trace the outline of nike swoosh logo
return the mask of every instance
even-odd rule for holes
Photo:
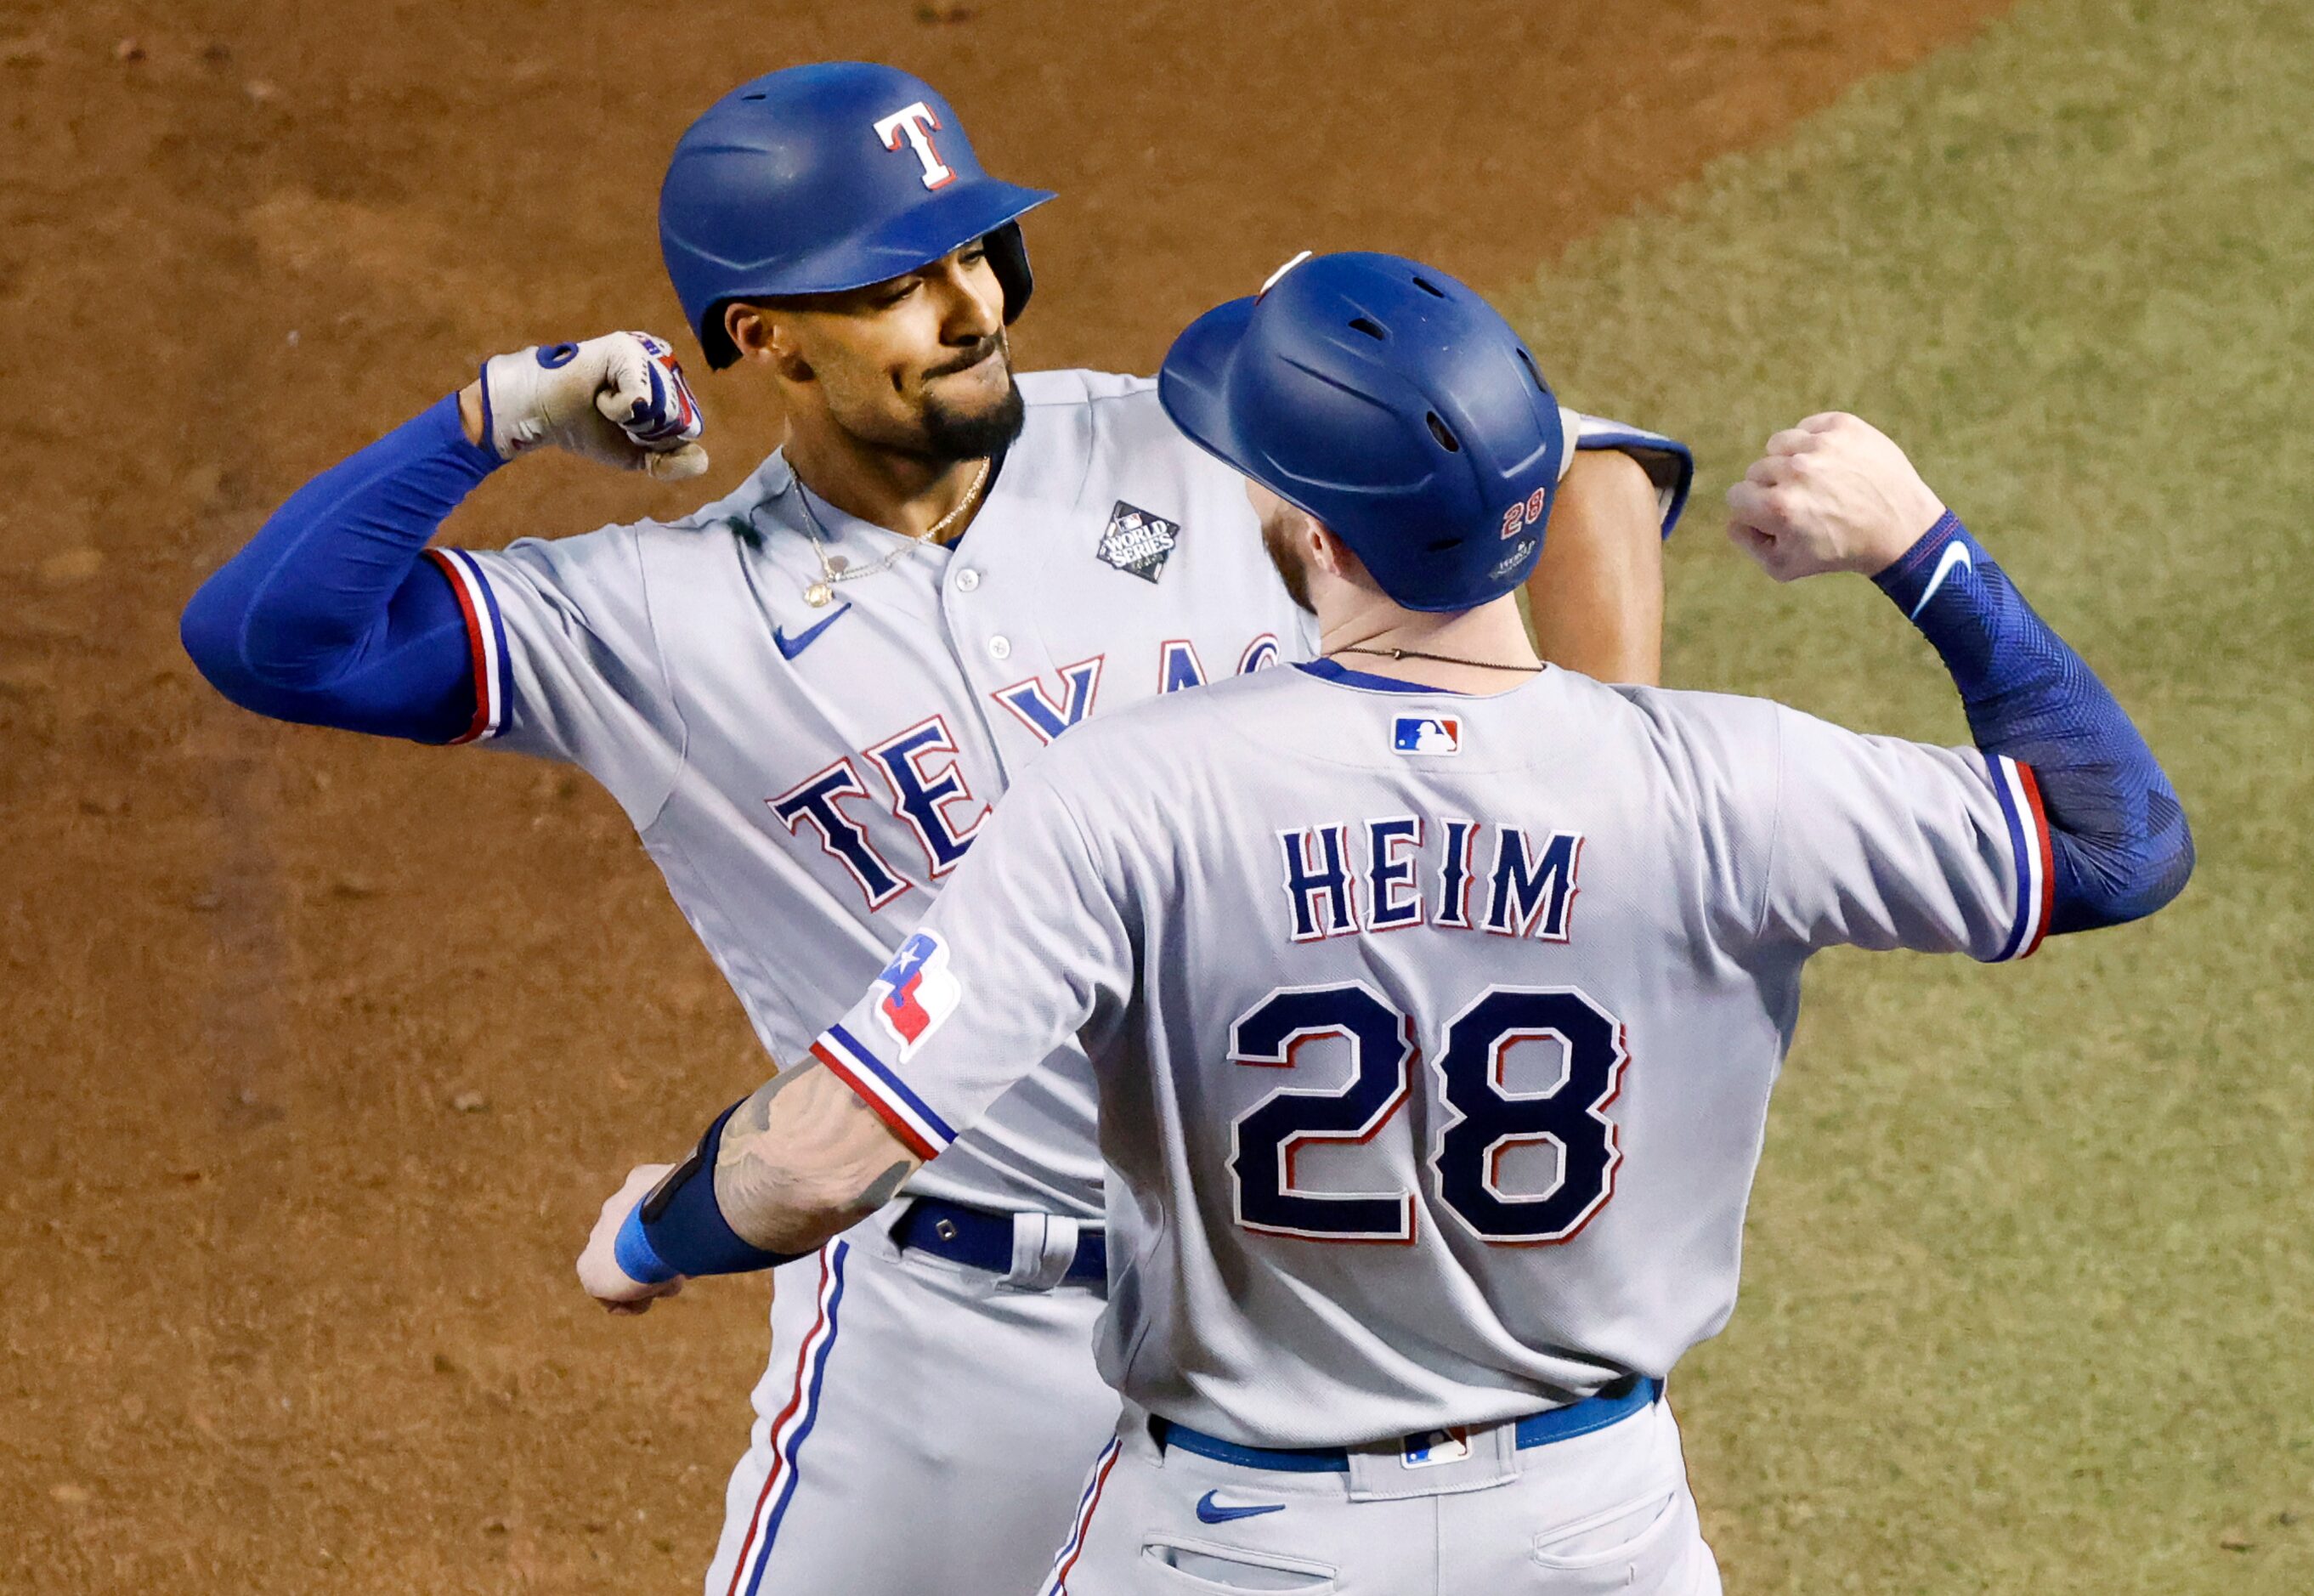
[[[790,639],[776,624],[773,632],[775,643],[783,658],[791,661],[797,657],[832,624],[848,612],[852,606],[847,603],[819,622]]]
[[[1281,1503],[1233,1507],[1221,1505],[1215,1502],[1216,1492],[1208,1491],[1196,1503],[1196,1513],[1200,1521],[1208,1524],[1217,1524],[1283,1511],[1285,1504]]]
[[[1908,619],[1916,619],[1956,567],[1973,569],[1973,557],[1966,544],[1956,537],[1945,548],[1927,587],[1908,615]]]

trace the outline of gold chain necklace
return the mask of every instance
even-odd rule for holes
[[[831,556],[826,550],[826,538],[810,502],[810,495],[799,478],[794,479],[808,524],[807,529],[821,567],[821,579],[806,586],[802,595],[811,607],[824,607],[832,601],[834,585],[860,578],[888,569],[914,549],[937,542],[944,532],[976,505],[993,468],[993,457],[984,457],[976,477],[957,506],[929,527],[871,565],[852,569],[843,556]]]

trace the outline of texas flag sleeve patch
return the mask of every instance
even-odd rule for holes
[[[883,1031],[897,1046],[899,1061],[905,1062],[955,1010],[962,992],[959,983],[949,968],[948,949],[935,934],[918,930],[905,941],[876,981],[874,990],[879,993],[873,1010]]]

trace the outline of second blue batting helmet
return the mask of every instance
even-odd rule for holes
[[[1317,519],[1348,544],[1386,594],[1402,607],[1428,613],[1465,610],[1515,590],[1534,568],[1568,446],[1557,401],[1520,337],[1484,299],[1444,272],[1409,260],[1374,252],[1313,257],[1284,269],[1259,295],[1226,303],[1196,320],[1171,346],[1160,373],[1161,402],[1190,439]]]
[[[896,68],[840,61],[798,66],[757,78],[726,95],[687,128],[674,152],[659,198],[659,234],[667,269],[711,368],[730,365],[739,355],[722,328],[722,308],[730,302],[844,291],[899,276],[983,237],[1004,293],[1006,321],[1019,314],[1034,286],[1016,218],[1055,196],[992,179],[984,172],[953,110],[928,84]]]

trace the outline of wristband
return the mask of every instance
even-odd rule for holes
[[[732,1229],[715,1197],[713,1172],[723,1128],[741,1103],[735,1103],[716,1117],[694,1151],[630,1212],[616,1238],[615,1255],[622,1269],[641,1283],[654,1283],[672,1278],[759,1271],[804,1256],[774,1252],[750,1245]]]
[[[644,1233],[640,1215],[641,1206],[640,1203],[626,1214],[614,1240],[614,1260],[622,1272],[641,1284],[656,1284],[676,1277],[679,1273],[660,1257]]]

